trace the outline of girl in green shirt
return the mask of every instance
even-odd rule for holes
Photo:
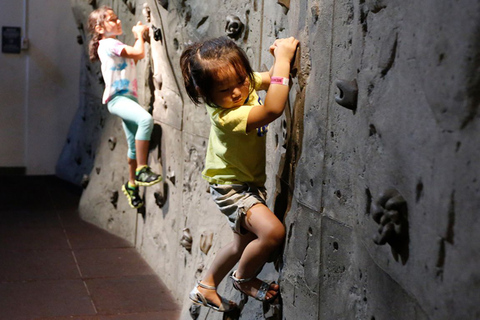
[[[290,64],[299,43],[295,38],[278,39],[269,48],[274,58],[274,63],[269,72],[254,73],[244,51],[228,38],[222,37],[192,44],[185,49],[181,56],[180,63],[186,91],[195,104],[205,103],[212,124],[211,128],[203,178],[209,181],[213,199],[222,213],[226,215],[234,232],[234,240],[219,251],[204,277],[190,293],[190,299],[195,303],[223,312],[229,311],[235,308],[236,304],[218,295],[216,288],[222,280],[238,262],[238,269],[232,272],[230,276],[236,289],[261,301],[272,301],[277,297],[280,289],[278,284],[261,281],[256,276],[267,260],[270,254],[281,246],[285,237],[285,229],[282,223],[266,205],[265,178],[265,137],[267,125],[282,114],[288,97]],[[264,104],[258,96],[255,90],[267,90]]]

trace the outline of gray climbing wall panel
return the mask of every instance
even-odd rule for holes
[[[232,1],[155,1],[92,1],[70,0],[84,45],[88,42],[84,32],[86,17],[95,5],[112,5],[122,19],[125,34],[120,39],[131,44],[131,27],[138,20],[151,26],[146,58],[137,65],[141,103],[154,114],[155,126],[149,159],[150,164],[164,175],[163,183],[143,190],[147,207],[141,211],[130,210],[119,188],[126,178],[125,141],[119,120],[109,116],[100,104],[101,84],[98,65],[84,61],[80,107],[59,165],[59,169],[78,184],[84,173],[90,178],[79,207],[83,218],[131,241],[166,283],[183,306],[182,319],[222,319],[223,315],[202,308],[190,310],[188,293],[210,264],[216,252],[231,239],[231,231],[211,200],[207,184],[201,177],[210,124],[204,108],[190,102],[182,86],[178,60],[183,49],[189,42],[229,34],[244,48],[256,70],[267,70],[273,61],[267,47],[278,37],[296,36],[302,42],[294,64],[289,100],[284,115],[270,125],[267,141],[268,204],[283,221],[287,231],[285,246],[275,261],[266,265],[259,277],[280,281],[283,304],[265,306],[251,298],[243,307],[240,319],[480,319],[479,246],[480,170],[479,132],[480,2],[468,0],[385,1],[381,0]],[[225,280],[219,287],[220,293],[239,302],[242,296]]]

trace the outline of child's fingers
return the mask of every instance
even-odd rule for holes
[[[135,33],[142,34],[146,30],[150,28],[146,25],[143,25],[142,22],[138,21],[136,25],[132,27],[132,32]]]
[[[276,47],[275,45],[271,45],[269,48],[269,50],[272,56],[273,55],[274,57],[274,51]]]
[[[269,48],[270,53],[275,57],[284,57],[290,60],[292,60],[295,55],[296,50],[299,44],[299,40],[298,40],[293,37],[288,37],[290,38],[286,38],[276,39],[275,41]]]
[[[293,43],[292,43],[295,48],[296,49],[299,45],[300,42],[298,41],[300,40],[294,39]]]
[[[282,39],[284,40],[283,43],[290,46],[294,46],[296,47],[298,45],[299,41],[293,37],[289,37],[291,38]]]
[[[291,38],[285,39],[285,41],[281,44],[288,50],[296,50],[296,49],[299,44],[299,40],[296,39],[292,37]]]
[[[293,37],[289,37],[291,38],[279,39],[275,43],[276,45],[274,51],[274,56],[277,58],[283,57],[291,61],[294,58],[297,47],[299,45],[299,41]]]
[[[274,43],[270,48],[274,47],[283,46],[294,46],[298,45],[299,41],[293,37],[291,37],[287,38],[277,39]]]

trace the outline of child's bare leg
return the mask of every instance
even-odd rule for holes
[[[212,264],[201,281],[205,285],[217,287],[220,283],[239,260],[245,248],[252,240],[256,238],[254,234],[250,233],[242,236],[234,232],[234,240],[222,248],[217,254]],[[204,296],[209,301],[217,305],[221,305],[221,301],[216,291],[203,288],[199,286],[197,288]]]
[[[257,204],[249,210],[243,223],[245,228],[256,235],[257,239],[250,242],[246,247],[240,259],[239,265],[235,277],[241,279],[254,278],[254,280],[239,284],[240,288],[249,295],[254,296],[261,284],[260,280],[255,278],[258,271],[265,263],[271,253],[279,247],[283,243],[285,236],[285,229],[283,225],[280,221],[269,208],[262,204]],[[271,298],[277,294],[279,287],[277,284],[272,284],[269,289],[266,295],[267,299]]]
[[[129,172],[129,181],[131,185],[136,185],[135,181],[135,177],[137,165],[137,163],[136,159],[134,159],[128,158]]]
[[[138,167],[142,166],[147,165],[147,160],[149,148],[149,140],[135,140],[136,154],[137,152]]]

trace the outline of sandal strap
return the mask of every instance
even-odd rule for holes
[[[262,282],[262,283],[256,294],[254,298],[258,300],[263,301],[265,300],[267,292],[270,287],[270,284],[266,282]]]
[[[217,288],[217,287],[206,285],[202,283],[200,282],[202,281],[197,281],[197,285],[205,289],[214,290],[218,289]]]
[[[273,282],[267,282],[260,280],[261,284],[259,288],[258,287],[257,292],[254,297],[253,295],[252,297],[260,301],[267,301],[266,296],[267,293],[270,288],[271,284],[275,282],[271,281]],[[243,293],[243,294],[247,294],[240,288],[239,284],[247,282],[252,280],[254,278],[243,279],[239,279],[235,277],[236,271],[237,270],[233,271],[230,277],[233,281],[233,285],[235,289]],[[278,291],[273,298],[267,300],[269,301],[273,300],[278,294]]]
[[[226,298],[220,296],[221,302],[222,303],[218,306],[207,300],[205,296],[199,291],[197,287],[193,287],[195,288],[190,292],[189,297],[192,302],[196,304],[202,305],[204,306],[220,312],[229,312],[236,308],[237,307],[235,303],[226,299]]]
[[[239,283],[244,283],[252,280],[254,278],[250,278],[240,279],[235,277],[236,272],[238,270],[236,270],[231,273],[230,277],[234,282]]]
[[[236,308],[234,306],[232,309],[230,302],[231,304],[231,301],[221,296],[220,295],[221,300],[221,304],[218,308],[218,311],[223,312],[227,312],[232,310]]]

